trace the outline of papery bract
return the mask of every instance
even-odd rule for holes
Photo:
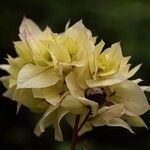
[[[24,18],[19,29],[19,34],[20,40],[13,43],[18,56],[15,58],[8,56],[7,60],[8,64],[0,65],[0,69],[4,70],[9,74],[0,78],[4,86],[7,90],[3,95],[17,102],[17,113],[19,110],[22,104],[32,111],[40,113],[43,112],[43,115],[37,124],[34,132],[38,136],[42,134],[48,126],[52,125],[55,130],[55,139],[61,141],[63,140],[62,132],[59,124],[62,118],[63,118],[73,127],[77,115],[80,116],[79,127],[84,124],[78,132],[78,136],[93,129],[93,127],[106,125],[111,126],[118,126],[126,128],[132,133],[135,133],[130,126],[143,127],[148,128],[140,116],[150,109],[149,105],[145,96],[144,91],[150,91],[148,86],[139,86],[138,83],[142,81],[141,79],[131,80],[130,79],[138,70],[141,65],[136,66],[132,69],[130,69],[131,64],[128,63],[130,57],[124,57],[122,53],[120,42],[111,45],[111,47],[104,49],[105,42],[102,40],[96,45],[96,38],[92,36],[91,31],[86,28],[81,20],[70,27],[68,23],[64,32],[62,33],[53,33],[51,29],[48,27],[43,31],[31,20],[25,17]],[[91,93],[90,94],[90,90],[95,92]]]

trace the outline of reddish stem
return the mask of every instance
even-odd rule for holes
[[[72,134],[71,148],[71,150],[76,150],[76,143],[77,139],[78,127],[80,119],[80,115],[76,115],[74,126]]]

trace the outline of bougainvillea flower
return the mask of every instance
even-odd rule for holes
[[[105,43],[102,41],[98,44],[97,44],[93,52],[90,56],[89,54],[89,63],[90,73],[92,74],[92,78],[87,80],[86,83],[91,87],[99,86],[103,86],[112,85],[123,81],[133,76],[139,69],[141,65],[142,64],[138,65],[130,70],[129,71],[131,64],[128,64],[130,57],[123,57],[121,48],[120,43],[120,42],[114,44],[113,43],[111,47],[106,49],[103,52],[102,50],[104,46]]]
[[[91,110],[91,113],[88,120],[89,120],[87,129],[86,129],[86,125],[83,129],[84,131],[91,129],[92,125],[95,126],[109,125],[110,126],[121,126],[126,128],[133,132],[129,125],[134,126],[141,126],[146,127],[145,123],[144,123],[140,117],[140,115],[141,115],[148,111],[150,108],[144,93],[143,92],[141,88],[137,84],[132,82],[133,81],[126,80],[120,83],[115,84],[110,86],[100,87],[96,87],[97,95],[101,96],[102,93],[98,93],[98,91],[102,89],[105,95],[104,94],[104,99],[99,98],[93,99],[95,97],[86,97],[85,92],[86,88],[85,90],[81,89],[80,88],[80,87],[76,81],[77,77],[75,74],[71,73],[66,77],[66,82],[71,95],[67,100],[67,98],[62,101],[62,107],[67,109],[68,111],[72,113],[73,118],[75,113],[76,114],[80,113],[82,115],[89,110]],[[86,89],[93,89],[89,87],[89,88]],[[72,105],[70,104],[75,104],[76,105]]]
[[[60,126],[60,122],[62,118],[65,118],[70,125],[73,126],[76,116],[80,116],[78,136],[90,130],[94,127],[106,125],[111,126],[120,126],[125,128],[134,133],[130,126],[147,127],[146,125],[140,116],[149,110],[149,105],[145,96],[144,91],[149,91],[149,86],[139,86],[138,84],[142,79],[130,80],[130,79],[137,71],[141,65],[139,65],[130,70],[130,64],[128,64],[130,57],[124,57],[119,43],[112,44],[111,48],[104,49],[105,42],[102,40],[96,45],[96,38],[92,36],[91,31],[86,28],[81,21],[78,22],[70,27],[67,26],[63,33],[53,33],[51,29],[48,27],[43,31],[31,20],[25,17],[24,18],[19,29],[20,41],[13,42],[17,55],[16,59],[9,56],[7,57],[8,64],[4,64],[0,65],[0,69],[7,71],[8,75],[1,77],[0,79],[7,90],[3,95],[17,102],[17,112],[22,104],[34,112],[43,112],[43,115],[37,124],[35,130],[35,134],[39,136],[43,133],[48,126],[52,125],[55,130],[55,139],[60,141],[64,140]]]

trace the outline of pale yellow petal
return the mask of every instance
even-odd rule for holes
[[[36,112],[41,112],[46,109],[48,105],[47,105],[46,101],[45,101],[42,99],[38,99],[33,97],[32,90],[30,89],[16,89],[16,86],[9,88],[3,95],[23,105],[27,107],[33,111]]]
[[[87,132],[92,130],[93,128],[92,124],[90,122],[86,122],[85,124],[81,129],[78,134],[80,136]]]
[[[33,55],[32,57],[32,52],[26,45],[26,44],[21,41],[16,41],[18,42],[14,42],[14,46],[16,51],[20,58],[21,57],[22,59],[26,59],[24,60],[31,63],[33,62],[33,57],[32,59]]]
[[[109,126],[118,127],[122,127],[128,129],[130,132],[134,134],[134,132],[130,126],[123,120],[119,118],[115,118],[111,120],[107,125]]]
[[[34,133],[38,136],[42,135],[40,134],[42,133],[46,130],[44,129],[51,125],[53,125],[55,130],[55,139],[59,141],[62,141],[63,139],[62,133],[59,125],[60,121],[62,118],[68,111],[66,111],[66,110],[62,108],[57,108],[60,106],[56,105],[58,106],[49,106],[49,107],[41,119],[36,126],[35,131],[34,129]]]
[[[85,66],[81,68],[81,67],[76,69],[78,70],[77,73],[77,81],[76,81],[81,88],[84,89],[88,88],[89,87],[86,82],[86,80],[90,79],[91,78],[90,71],[88,65],[85,65]]]
[[[124,114],[123,119],[127,121],[126,122],[130,125],[134,127],[144,127],[148,129],[147,125],[145,124],[141,117],[135,116],[125,115]]]
[[[17,79],[12,76],[10,76],[9,79],[9,88],[13,88],[11,87],[16,86],[17,82]]]
[[[64,87],[62,86],[64,86],[62,82],[58,82],[58,83],[52,86],[44,88],[34,88],[32,89],[34,97],[39,98],[43,98],[49,103],[53,105],[57,105],[61,100],[61,96],[59,95],[62,91],[63,93]]]
[[[90,71],[90,72],[93,76],[96,71],[95,67],[96,69],[95,62],[97,58],[93,56],[95,55],[94,54],[90,52],[89,52],[88,56],[88,60],[89,64],[88,63]]]
[[[23,66],[26,65],[26,61],[25,61],[18,57],[17,58],[13,58],[10,56],[8,56],[8,59],[7,59],[10,66],[9,71],[9,72],[12,76],[16,78],[18,75],[19,70],[20,72],[20,68],[21,70]]]
[[[86,30],[85,26],[83,24],[81,19],[80,21],[79,21],[72,26],[66,30],[66,33],[70,38],[75,39],[78,37],[79,33],[82,33],[80,32]]]
[[[109,107],[105,107],[98,110],[98,114],[90,120],[93,125],[96,126],[101,126],[106,125],[114,118],[120,117],[124,112],[124,106],[121,104],[117,104]]]
[[[89,109],[91,109],[91,114],[94,115],[96,114],[99,106],[98,107],[98,103],[95,102],[82,97],[78,97],[78,101],[82,104],[85,105],[83,106]]]
[[[143,90],[141,91],[150,92],[150,86],[141,86],[139,87]]]
[[[46,128],[52,124],[54,117],[56,112],[54,111],[58,108],[58,104],[57,106],[53,106],[51,104],[44,114],[40,120],[37,124],[35,128],[34,133],[38,136],[40,136],[42,132],[43,133],[45,131],[45,127]]]
[[[123,57],[121,61],[120,68],[121,70],[121,67],[126,66],[131,57],[132,56],[126,56],[128,57]]]
[[[69,125],[73,128],[74,126],[75,118],[76,114],[69,112],[68,112],[65,117],[65,119]]]
[[[51,61],[51,58],[48,51],[48,44],[46,44],[42,43],[40,37],[35,36],[27,32],[23,33],[25,34],[25,36],[28,46],[31,50],[33,54],[31,55],[33,55],[33,59],[35,63],[43,66],[52,65],[50,61]]]
[[[114,74],[114,75],[101,78],[100,78],[97,80],[90,79],[86,81],[87,85],[90,87],[103,86],[107,86],[116,84],[121,82],[125,80],[124,76],[121,75],[123,74],[117,73],[119,74]]]
[[[58,61],[59,62],[63,62],[70,63],[71,61],[70,55],[69,54],[65,46],[61,44],[54,43],[50,42],[52,43],[49,43],[49,51],[50,55],[52,51],[53,55],[54,54]]]
[[[22,104],[21,103],[17,103],[16,115],[17,114],[18,114],[21,108]]]
[[[61,105],[62,107],[75,114],[82,114],[82,112],[84,112],[88,110],[91,110],[91,114],[93,115],[97,113],[98,107],[98,103],[95,102],[82,97],[76,97],[69,95],[67,96],[62,100]]]
[[[92,130],[93,128],[92,124],[87,120],[83,127],[82,127],[78,133],[79,137],[80,136],[85,133]],[[84,112],[82,112],[84,113],[80,115],[80,119],[79,126],[81,125],[81,122],[82,124],[89,112],[89,110],[88,110]]]
[[[95,47],[94,52],[97,56],[98,55],[102,52],[103,46],[104,48],[105,43],[102,39]]]
[[[67,86],[72,96],[78,96],[76,97],[81,96],[85,95],[84,94],[83,90],[77,85],[77,79],[75,78],[77,78],[75,74],[76,73],[71,72],[66,76],[66,80],[65,78]]]
[[[17,86],[17,88],[42,88],[54,85],[55,84],[60,80],[60,77],[57,71],[56,71],[52,68],[43,67],[35,65],[29,64],[28,64],[24,66],[21,70],[18,75]]]
[[[126,80],[126,81],[123,82],[115,85],[111,87],[115,91],[115,95],[109,98],[111,100],[116,103],[121,103],[125,105],[126,109],[138,115],[141,115],[148,111],[150,108],[150,107],[147,100],[145,95],[143,91],[141,90],[140,86],[139,86],[135,83],[134,83],[131,81]]]
[[[131,80],[131,81],[137,84],[138,84],[143,81],[142,79],[138,78],[139,79]]]
[[[84,104],[80,103],[80,101],[78,100],[79,99],[70,95],[66,96],[63,100],[62,99],[61,106],[70,112],[74,113],[75,114],[80,114],[86,109],[87,109]]]
[[[10,65],[8,64],[1,64],[0,67],[0,69],[5,71],[9,73],[10,67]]]
[[[20,33],[24,32],[25,31],[26,31],[32,34],[40,34],[41,32],[40,28],[30,19],[26,17],[24,17],[19,29]]]
[[[128,78],[129,78],[133,76],[140,68],[142,64],[140,64],[130,70],[128,73],[127,79]]]
[[[60,108],[57,113],[57,117],[56,115],[55,120],[53,124],[54,124],[55,134],[55,139],[59,141],[63,141],[63,136],[61,130],[60,125],[59,125],[61,120],[68,112],[68,111],[62,108]]]
[[[10,76],[8,75],[9,76],[4,76],[0,77],[0,81],[3,83],[4,87],[8,89],[9,87],[9,80]]]
[[[107,55],[111,58],[115,56],[113,55],[119,54],[117,53],[122,54],[120,43],[121,42],[117,42],[117,43],[112,44],[110,48],[105,49],[102,54],[105,55]]]
[[[66,31],[68,29],[70,24],[70,20],[69,20],[66,25],[65,28]]]

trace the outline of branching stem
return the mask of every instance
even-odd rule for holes
[[[77,133],[82,129],[83,125],[84,126],[88,119],[90,114],[91,114],[91,108],[90,110],[85,118],[79,127],[78,126]]]
[[[80,119],[80,115],[76,115],[74,126],[72,134],[71,148],[71,150],[76,150],[77,134],[79,132],[77,132]]]
[[[91,113],[91,108],[87,115],[83,121],[80,125],[79,127],[80,117],[80,115],[76,115],[74,126],[72,134],[71,149],[72,150],[76,150],[76,145],[78,132],[80,131],[87,121],[89,117],[89,116]]]

